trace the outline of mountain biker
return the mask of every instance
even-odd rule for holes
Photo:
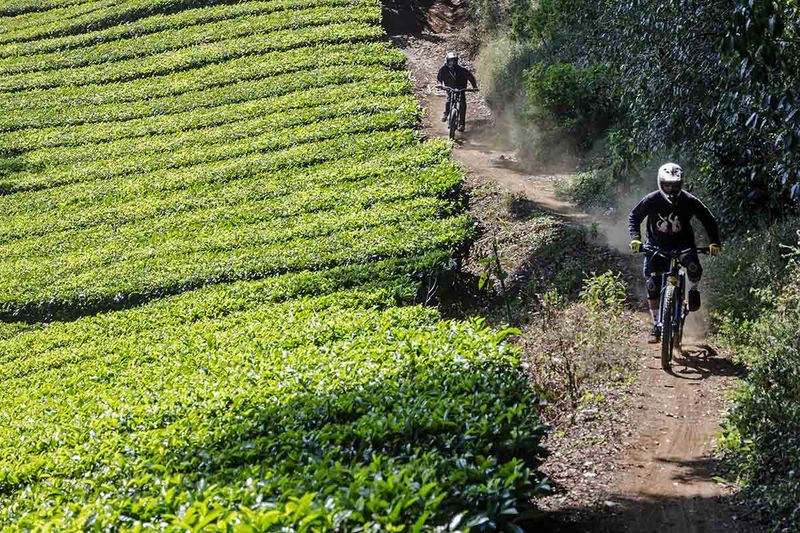
[[[459,64],[459,55],[455,52],[447,52],[445,64],[438,70],[437,79],[438,83],[447,87],[455,89],[466,89],[469,82],[475,90],[477,88],[476,79],[470,71]],[[466,99],[463,99],[459,119],[459,131],[463,132],[465,128],[466,110]],[[446,122],[449,114],[453,96],[452,93],[448,93],[448,97],[445,109],[442,118],[442,122]]]
[[[696,311],[700,306],[700,294],[697,287],[702,275],[702,270],[696,250],[695,238],[691,223],[692,218],[696,216],[702,224],[710,240],[709,253],[713,257],[720,253],[720,239],[717,221],[709,209],[696,197],[683,190],[683,179],[681,166],[668,162],[659,169],[657,179],[658,189],[644,197],[631,212],[629,218],[629,230],[631,238],[630,248],[633,253],[639,253],[642,246],[640,228],[642,222],[647,218],[647,244],[667,250],[687,250],[680,258],[681,265],[686,269],[689,282],[688,303],[690,311]],[[654,323],[648,342],[655,343],[660,342],[661,328],[658,322],[659,302],[662,279],[661,274],[669,269],[669,259],[656,254],[648,254],[644,260],[644,271],[650,312]]]

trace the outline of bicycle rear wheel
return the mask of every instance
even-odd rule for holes
[[[673,322],[675,314],[674,305],[675,307],[675,287],[671,285],[666,287],[662,310],[661,354],[661,365],[664,370],[670,370],[670,365],[675,338],[673,330],[674,326]]]
[[[680,355],[684,354],[682,346],[683,340],[683,331],[688,311],[686,300],[685,278],[681,277],[676,294],[676,303],[678,312],[674,315],[679,317],[679,322],[673,326],[674,331],[675,331],[673,343],[673,352],[676,352]]]

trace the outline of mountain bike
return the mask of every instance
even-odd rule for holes
[[[457,89],[444,86],[437,86],[437,89],[446,91],[450,102],[450,108],[447,122],[449,130],[449,138],[454,141],[455,137],[455,133],[458,127],[462,108],[465,104],[465,92],[477,92],[479,89]]]
[[[680,263],[680,258],[693,249],[673,250],[666,250],[650,245],[644,245],[643,250],[648,253],[662,256],[670,261],[670,266],[667,272],[661,273],[662,277],[658,322],[661,327],[661,363],[662,369],[669,371],[674,349],[681,350],[684,324],[689,312],[688,304],[686,302],[686,272]],[[709,247],[694,248],[698,254],[709,254]]]

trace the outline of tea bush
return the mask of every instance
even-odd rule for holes
[[[20,332],[6,340],[0,353],[2,441],[0,468],[0,519],[19,527],[98,528],[123,525],[148,529],[204,522],[215,530],[246,526],[263,529],[310,524],[317,530],[364,526],[383,529],[414,524],[420,530],[443,524],[464,513],[463,526],[486,519],[500,526],[524,509],[525,499],[547,488],[535,470],[543,428],[538,422],[534,398],[503,332],[492,332],[478,322],[456,324],[437,320],[435,311],[417,307],[397,308],[392,303],[403,285],[380,285],[372,273],[349,269],[289,276],[203,289],[134,309],[50,326],[40,332]],[[348,279],[351,289],[325,294],[327,286]]]
[[[57,530],[377,531],[518,530],[549,485],[537,468],[543,456],[539,404],[505,331],[491,330],[479,321],[444,321],[435,310],[414,304],[424,283],[444,275],[475,228],[458,203],[463,173],[450,160],[447,142],[422,142],[414,129],[420,117],[401,54],[383,41],[378,0],[11,0],[0,7],[0,242],[0,524],[2,531]]]

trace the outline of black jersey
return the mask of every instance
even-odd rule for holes
[[[641,240],[640,226],[643,220],[647,219],[646,229],[647,243],[666,249],[683,249],[696,246],[694,232],[691,225],[692,218],[696,216],[700,220],[708,235],[710,242],[720,244],[720,239],[718,225],[715,218],[709,209],[696,197],[682,190],[674,203],[669,203],[658,190],[645,196],[631,212],[629,218],[629,230],[632,240]]]
[[[477,83],[472,73],[467,69],[460,65],[456,65],[455,69],[451,70],[446,64],[441,67],[437,75],[437,81],[445,86],[456,89],[466,89],[468,84],[472,84],[473,88],[477,88]]]

